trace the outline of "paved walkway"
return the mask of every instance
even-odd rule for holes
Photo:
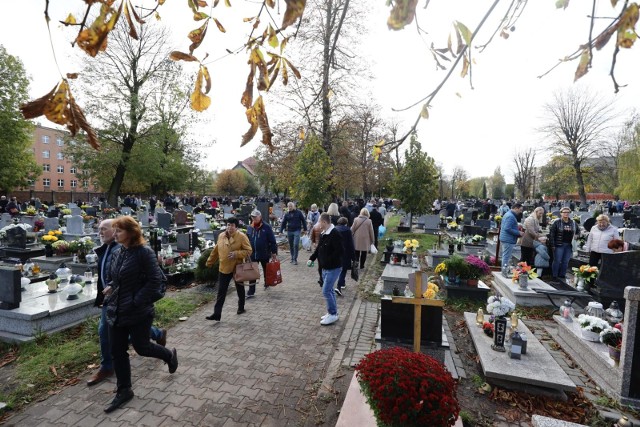
[[[169,330],[167,347],[177,347],[180,366],[175,374],[169,375],[165,364],[157,360],[140,357],[131,351],[134,398],[121,409],[107,415],[102,410],[114,396],[115,378],[90,388],[85,385],[87,378],[81,378],[81,382],[42,402],[32,404],[27,409],[8,420],[7,425],[28,426],[226,426],[281,426],[316,425],[319,405],[315,405],[321,390],[331,389],[335,374],[341,366],[350,366],[372,348],[377,318],[377,305],[359,301],[355,296],[356,284],[348,278],[348,286],[343,298],[338,297],[340,320],[332,326],[320,326],[320,318],[327,310],[317,282],[317,269],[305,267],[306,253],[302,252],[300,266],[288,264],[288,253],[281,254],[284,283],[266,291],[259,285],[256,298],[246,301],[246,314],[236,315],[237,299],[235,290],[228,295],[220,323],[204,320],[213,311],[213,302]]]

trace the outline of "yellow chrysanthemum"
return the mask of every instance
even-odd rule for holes
[[[445,263],[443,261],[436,266],[435,271],[436,274],[441,274],[447,271],[447,268]]]
[[[423,296],[424,298],[429,299],[434,299],[436,294],[433,289],[428,289],[424,292]]]

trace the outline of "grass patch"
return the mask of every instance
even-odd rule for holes
[[[475,423],[476,421],[472,414],[466,410],[462,410],[459,412],[459,416],[463,423],[470,426],[476,425]]]
[[[10,344],[0,343],[0,361],[14,359],[0,370],[0,401],[7,403],[7,407],[0,411],[0,424],[7,411],[19,409],[33,401],[41,399],[63,387],[80,382],[79,377],[87,372],[97,368],[100,359],[99,340],[97,332],[98,316],[70,329],[49,335],[38,333],[33,341],[20,344]],[[186,292],[184,293],[174,293],[156,303],[156,314],[154,325],[166,328],[176,324],[180,317],[191,315],[200,306],[213,300],[213,293]]]
[[[446,298],[446,308],[449,310],[462,313],[467,312],[475,313],[480,308],[486,309],[486,303],[481,302],[477,301],[473,301],[465,298]]]
[[[478,374],[474,374],[471,378],[471,380],[475,387],[478,388],[482,386],[485,382],[483,378],[479,375]]]

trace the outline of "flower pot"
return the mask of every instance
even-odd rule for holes
[[[584,279],[582,278],[578,278],[576,286],[576,290],[579,291],[583,291],[585,290],[584,283]]]
[[[519,288],[522,290],[527,290],[528,286],[528,275],[526,274],[521,274],[518,279],[519,284]]]
[[[467,285],[471,287],[477,287],[478,285],[479,279],[468,279],[467,281]]]
[[[614,360],[614,362],[619,363],[621,354],[621,349],[611,346],[608,346],[608,350],[610,358]]]
[[[393,252],[394,246],[395,245],[391,244],[386,246],[386,252],[390,253]]]
[[[453,244],[449,244],[448,247],[448,251],[449,255],[453,255],[453,254],[455,251],[455,245]]]
[[[460,244],[457,244],[457,250],[461,252],[462,250],[462,245],[463,247],[462,243],[458,243]]]
[[[584,329],[581,329],[581,337],[586,340],[588,341],[595,342],[599,342],[600,338],[600,337],[599,333]]]
[[[45,245],[44,250],[45,248],[45,257],[53,257],[54,253],[52,246],[53,245]]]

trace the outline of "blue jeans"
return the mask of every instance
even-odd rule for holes
[[[327,308],[327,312],[332,315],[338,315],[336,298],[334,290],[334,286],[341,272],[342,268],[338,268],[329,270],[325,269],[322,270],[323,283],[322,290],[323,296],[325,297]]]
[[[343,267],[341,270],[337,284],[337,287],[340,288],[340,289],[345,287],[346,286],[345,281],[346,283],[346,277],[349,270],[348,269]]]
[[[504,267],[510,265],[512,258],[512,254],[514,249],[516,245],[515,243],[507,243],[501,242],[502,248],[502,257],[501,266]]]
[[[555,277],[565,278],[568,264],[573,252],[572,243],[563,243],[562,246],[556,246],[554,256],[552,267],[552,275],[555,279]]]
[[[300,229],[296,231],[288,231],[287,234],[288,240],[291,256],[291,261],[297,261],[299,247],[300,241],[300,233],[301,235]]]
[[[98,332],[100,344],[101,358],[101,365],[100,370],[107,371],[113,370],[113,363],[111,353],[111,349],[108,332],[108,325],[106,321],[106,305],[103,305],[100,320],[98,326]],[[162,331],[158,328],[154,326],[150,326],[150,338],[155,341],[158,341],[162,335]]]

